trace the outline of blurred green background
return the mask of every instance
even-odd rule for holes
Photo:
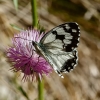
[[[100,0],[37,0],[37,8],[39,20],[40,23],[46,30],[47,31],[51,29],[56,26],[65,22],[76,22],[79,24],[81,31],[80,43],[78,48],[79,54],[79,62],[77,67],[72,71],[70,73],[64,74],[64,79],[62,79],[54,72],[48,76],[43,75],[44,83],[44,94],[45,100],[100,100]],[[23,29],[26,29],[32,25],[31,8],[30,0],[19,0],[18,10],[16,12],[13,2],[13,0],[0,0],[0,100],[37,100],[38,95],[38,91],[37,86],[38,82],[37,81],[29,82],[25,82],[21,81],[23,75],[20,73],[14,73],[10,70],[11,66],[11,64],[7,62],[7,59],[5,53],[5,52],[10,44],[11,46],[11,38],[14,36],[12,35],[18,32],[18,31],[12,28],[10,24],[13,24],[18,26]]]

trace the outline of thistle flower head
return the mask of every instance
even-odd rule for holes
[[[35,49],[33,45],[32,46],[32,41],[39,42],[40,42],[40,41],[44,34],[42,32],[40,35],[40,32],[36,30],[25,30],[27,31],[23,31],[16,35],[14,35],[14,38],[12,40],[13,46],[8,49],[7,51],[7,55],[10,60],[13,64],[13,70],[16,71],[21,71],[23,74],[24,72],[24,74],[23,78],[26,79],[30,78],[31,75],[32,80],[36,78],[38,75],[41,79],[42,74],[44,74],[48,75],[52,70],[51,66],[48,63],[44,58],[38,55],[35,51]]]

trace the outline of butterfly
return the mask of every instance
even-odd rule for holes
[[[80,35],[80,29],[77,23],[73,22],[67,22],[69,23],[65,23],[58,26],[52,29],[43,36],[39,43],[38,43],[34,41],[32,41],[32,44],[35,48],[37,53],[45,58],[47,61],[59,75],[59,76],[63,77],[62,74],[63,73],[69,72],[72,69],[77,65],[78,59],[78,54],[77,49],[79,41]]]

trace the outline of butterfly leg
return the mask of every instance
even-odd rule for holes
[[[35,50],[35,52],[37,51],[33,48],[31,47],[33,46],[32,43],[33,42],[29,42],[30,46],[31,44],[30,51],[32,53],[30,59],[34,53]]]
[[[38,60],[34,66],[35,67],[38,65],[40,56],[38,56]]]

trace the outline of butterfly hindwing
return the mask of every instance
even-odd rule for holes
[[[58,26],[54,28],[45,34],[43,38],[41,39],[40,43],[42,44],[46,51],[43,50],[43,51],[45,55],[45,57],[54,69],[54,70],[60,74],[60,73],[68,71],[66,72],[69,72],[77,63],[78,58],[77,55],[77,51],[76,49],[78,45],[79,41],[80,34],[80,30],[77,23],[71,22],[69,23],[65,23]]]

